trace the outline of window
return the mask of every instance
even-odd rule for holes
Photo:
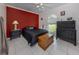
[[[48,24],[48,29],[49,33],[56,32],[56,26],[57,28],[56,24]]]

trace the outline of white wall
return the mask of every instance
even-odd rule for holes
[[[0,18],[2,16],[4,20],[4,25],[5,31],[6,33],[6,8],[5,4],[1,3],[0,4]]]
[[[57,7],[53,9],[52,10],[52,7],[50,11],[47,11],[41,14],[43,16],[40,16],[45,18],[45,22],[47,23],[48,17],[53,14],[57,15],[58,18],[55,20],[54,19],[54,23],[56,23],[56,21],[60,21],[62,18],[62,22],[63,20],[67,20],[68,17],[73,17],[74,20],[76,20],[76,25],[77,35],[77,39],[79,42],[79,4],[76,3],[72,4],[74,3],[70,4],[66,4],[59,7]],[[62,16],[61,18],[60,13],[61,11],[65,11],[66,12],[65,16]],[[51,19],[50,22],[52,22]]]

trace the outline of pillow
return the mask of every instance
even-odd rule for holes
[[[34,29],[34,27],[32,26],[27,26],[26,29]]]
[[[34,29],[34,27],[30,26],[29,29]]]

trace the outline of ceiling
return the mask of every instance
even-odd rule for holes
[[[20,8],[34,12],[38,13],[42,13],[48,11],[49,11],[54,8],[58,7],[65,4],[66,3],[43,3],[43,7],[45,8],[37,8],[35,3],[7,3],[7,5],[9,5]]]

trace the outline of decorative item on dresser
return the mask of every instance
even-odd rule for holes
[[[75,21],[57,21],[57,38],[59,38],[68,42],[73,43],[76,47],[76,34]]]
[[[72,17],[68,17],[67,19],[68,21],[72,21],[74,19]]]

